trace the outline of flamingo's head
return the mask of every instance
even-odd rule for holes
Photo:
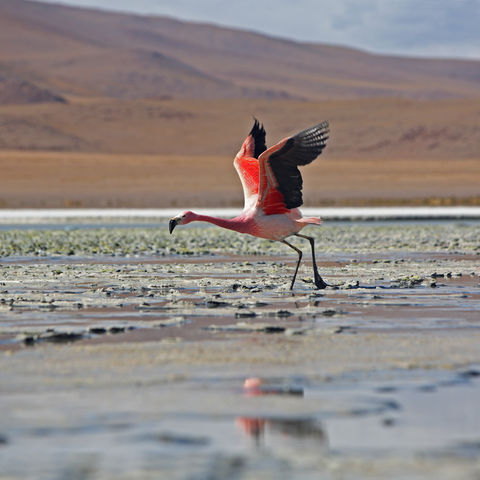
[[[189,223],[195,220],[195,215],[193,212],[189,211],[185,211],[185,212],[179,214],[171,219],[169,223],[169,232],[172,233],[174,229],[177,225],[184,225]]]

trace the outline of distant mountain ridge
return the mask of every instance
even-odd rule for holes
[[[0,0],[0,104],[66,101],[70,97],[106,97],[124,99],[149,98],[196,98],[200,99],[237,98],[285,98],[313,100],[389,96],[419,99],[466,98],[480,97],[480,61],[406,58],[376,55],[348,48],[297,42],[245,31],[205,24],[191,23],[164,17],[142,16],[21,0]]]

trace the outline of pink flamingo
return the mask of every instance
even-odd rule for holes
[[[285,138],[267,150],[265,142],[266,133],[264,127],[255,119],[254,125],[233,162],[242,183],[244,194],[244,208],[240,215],[232,219],[225,219],[197,214],[191,211],[186,211],[172,218],[169,223],[170,234],[177,225],[184,225],[194,221],[208,222],[227,229],[263,238],[282,242],[297,252],[298,260],[290,288],[293,288],[302,257],[302,251],[284,239],[293,235],[309,240],[311,246],[315,286],[319,289],[324,289],[327,285],[318,273],[315,257],[314,238],[299,233],[306,225],[321,225],[321,218],[303,217],[298,207],[302,205],[302,179],[298,166],[307,165],[320,155],[326,145],[329,130],[327,121],[304,130],[290,137]]]

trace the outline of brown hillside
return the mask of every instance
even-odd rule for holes
[[[46,103],[44,102],[57,102],[64,103],[66,100],[59,95],[55,94],[48,90],[16,76],[14,74],[8,73],[7,74],[0,72],[0,105],[15,104]]]
[[[16,150],[72,151],[140,154],[223,155],[233,157],[251,127],[253,114],[266,125],[268,145],[311,124],[329,119],[331,127],[331,136],[326,154],[335,158],[406,158],[457,159],[478,157],[480,150],[480,100],[419,100],[378,98],[372,99],[320,101],[266,100],[235,99],[211,100],[165,99],[161,100],[125,100],[105,99],[73,100],[67,104],[14,105],[0,107],[0,149]]]
[[[415,98],[456,98],[477,96],[480,82],[480,61],[470,61],[413,59],[375,55],[352,49],[295,42],[244,31],[203,24],[188,23],[162,17],[148,17],[53,5],[23,0],[0,0],[0,65],[18,68],[55,94],[125,98],[162,98],[167,97],[210,98],[228,97],[320,99],[347,97],[397,96]]]

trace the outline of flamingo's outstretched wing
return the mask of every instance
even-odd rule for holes
[[[260,174],[259,192],[257,206],[262,209],[268,215],[286,212],[291,209],[301,206],[303,202],[302,193],[302,178],[298,167],[311,163],[324,149],[328,140],[329,126],[327,121],[299,132],[293,136],[284,139],[261,154],[259,158]]]
[[[245,209],[256,203],[259,189],[259,165],[258,158],[266,149],[265,139],[266,133],[262,125],[256,120],[253,127],[236,156],[234,160],[234,165],[240,178],[243,187],[245,203]]]

